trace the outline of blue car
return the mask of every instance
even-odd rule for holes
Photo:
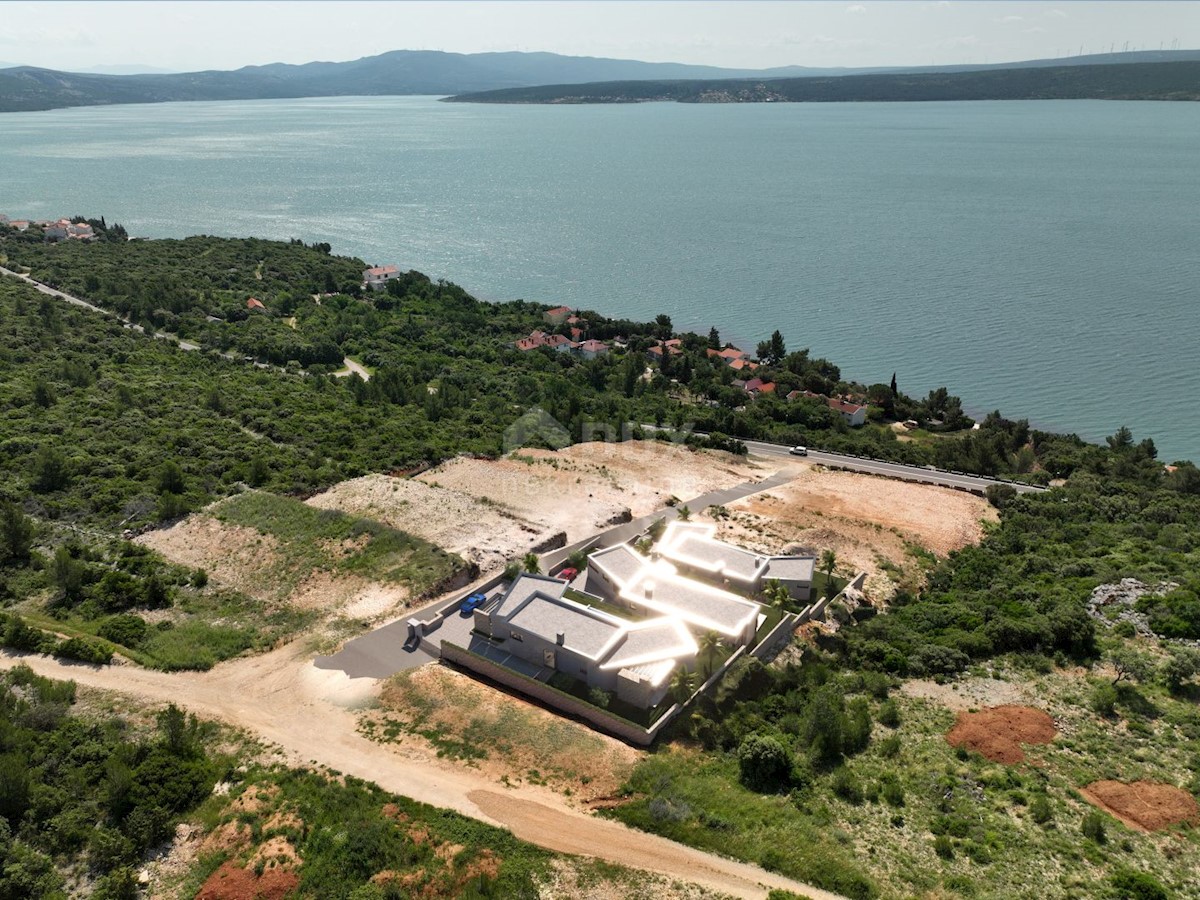
[[[486,594],[482,593],[476,593],[471,595],[463,601],[460,607],[461,611],[465,614],[469,614],[482,605],[486,600]]]

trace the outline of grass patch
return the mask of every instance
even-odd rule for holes
[[[295,499],[259,491],[251,491],[233,497],[216,507],[213,514],[223,522],[250,527],[278,539],[287,568],[294,573],[306,573],[316,569],[328,569],[377,581],[403,585],[415,595],[428,593],[467,565],[463,560],[420,538],[369,519],[353,517],[339,511],[315,508]]]

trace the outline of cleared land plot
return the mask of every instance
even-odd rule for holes
[[[585,802],[614,795],[642,754],[620,742],[498,690],[479,683],[465,675],[440,666],[427,666],[397,674],[385,684],[381,696],[381,709],[365,713],[359,729],[376,740],[433,747],[441,755],[465,760],[500,781],[544,783],[558,789],[569,789],[573,797]]]
[[[768,552],[778,552],[782,546],[799,547],[817,553],[830,548],[838,555],[840,572],[865,571],[870,574],[869,593],[888,595],[888,583],[905,577],[898,570],[914,569],[914,548],[941,556],[981,540],[984,521],[996,521],[996,511],[982,498],[945,488],[896,481],[873,476],[806,468],[793,480],[767,492],[739,500],[729,506],[732,517],[723,520],[718,537]]]
[[[307,501],[312,507],[339,510],[353,516],[363,516],[417,536],[451,553],[458,554],[486,571],[501,567],[509,560],[517,558],[552,535],[553,529],[504,510],[496,505],[456,490],[431,485],[419,480],[381,475],[369,475],[341,483]]]
[[[321,510],[293,499],[256,491],[226,499],[166,530],[150,532],[137,539],[174,562],[205,569],[213,583],[234,589],[261,601],[322,613],[340,612],[355,618],[375,618],[407,603],[409,599],[429,594],[465,568],[462,560],[417,537],[368,519],[348,516],[335,510]]]
[[[1200,806],[1192,795],[1174,786],[1144,781],[1126,783],[1110,780],[1100,780],[1080,790],[1081,795],[1091,803],[1114,816],[1130,827],[1145,832],[1159,830],[1179,823],[1195,823],[1200,821]]]
[[[456,458],[417,476],[417,480],[485,500],[510,514],[553,530],[565,531],[569,542],[588,537],[627,510],[636,518],[662,508],[672,496],[684,501],[708,492],[768,477],[790,462],[758,464],[718,451],[695,451],[654,440],[619,443],[580,443],[559,451],[523,450],[496,461]]]
[[[1015,765],[1026,760],[1023,745],[1046,744],[1052,741],[1057,733],[1053,720],[1046,712],[1029,707],[1011,705],[995,707],[974,712],[960,712],[954,727],[945,735],[949,744],[979,753],[987,759],[1009,765]]]

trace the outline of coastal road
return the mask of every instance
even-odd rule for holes
[[[1006,481],[980,476],[864,458],[818,450],[810,447],[806,457],[794,457],[833,468],[964,490],[982,495],[990,485],[1008,484],[1019,493],[1031,493],[1042,492],[1047,489],[1041,486]],[[789,446],[747,440],[743,441],[751,453],[768,457],[791,456]]]

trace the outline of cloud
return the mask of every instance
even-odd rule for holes
[[[1046,29],[1039,26],[1034,26],[1029,28],[1021,30],[1023,34],[1039,34],[1046,33]]]
[[[863,14],[867,12],[866,7],[860,4],[854,4],[845,8],[845,13],[850,14]]]
[[[1019,15],[1006,15],[996,21],[1003,23],[1011,23],[1024,21],[1024,17]]]
[[[1044,16],[1048,18],[1058,18],[1063,19],[1068,18],[1068,13],[1063,10],[1057,8],[1053,8],[1044,13]]]

